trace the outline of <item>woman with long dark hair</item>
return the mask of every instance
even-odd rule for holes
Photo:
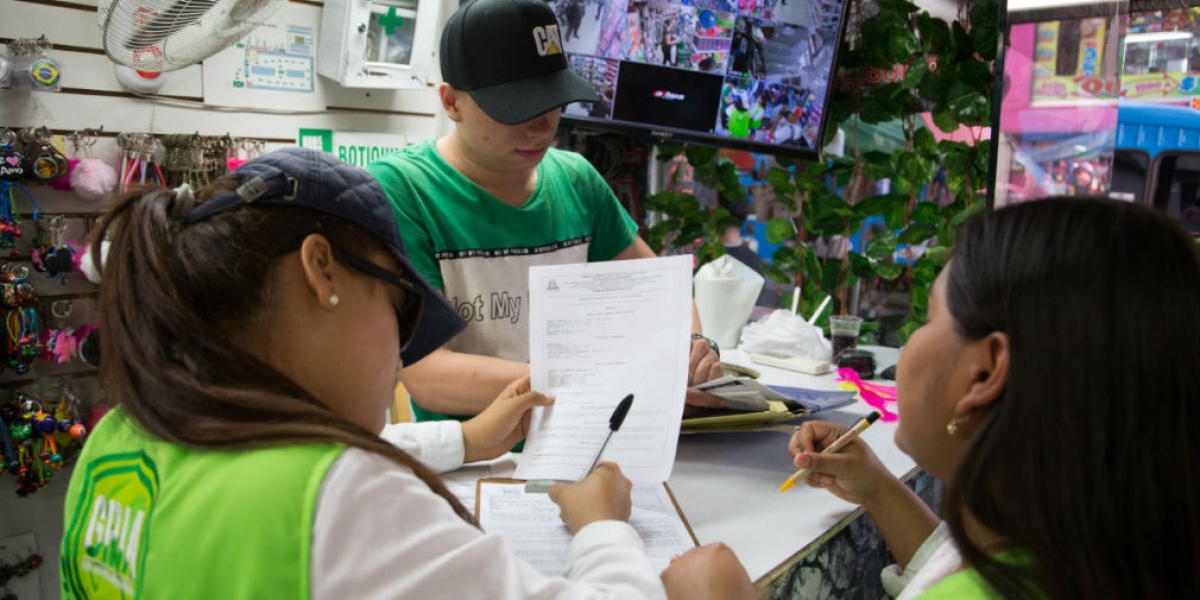
[[[446,421],[383,427],[401,364],[418,361],[463,328],[462,320],[409,263],[386,196],[371,175],[320,152],[295,148],[260,156],[204,190],[149,188],[121,195],[103,220],[92,246],[111,238],[111,248],[101,269],[101,375],[118,406],[102,419],[83,450],[68,491],[61,565],[64,598],[663,598],[666,591],[628,520],[631,486],[614,464],[605,464],[579,483],[550,488],[572,533],[567,577],[545,577],[514,555],[502,538],[479,531],[471,514],[434,474],[472,461],[499,456],[523,437],[530,408],[551,401],[529,389],[528,377],[513,383],[486,411],[467,422]],[[708,564],[738,576],[729,549],[711,546],[685,556],[680,565]]]
[[[796,465],[814,469],[809,483],[867,507],[905,573],[886,575],[908,583],[901,598],[1171,599],[1200,597],[1200,260],[1195,242],[1171,219],[1147,207],[1102,199],[1051,199],[1012,206],[972,218],[960,230],[953,256],[930,293],[928,322],[908,340],[897,368],[899,423],[895,441],[920,467],[945,484],[942,524],[909,489],[887,473],[865,443],[856,440],[838,454],[817,454],[845,428],[810,422],[795,433],[789,447]]]

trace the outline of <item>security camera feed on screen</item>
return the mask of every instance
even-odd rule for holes
[[[844,9],[842,0],[548,0],[559,20],[562,43],[572,69],[590,82],[601,99],[597,102],[571,104],[564,115],[587,125],[625,129],[647,129],[653,137],[697,142],[766,152],[811,156],[820,148]]]

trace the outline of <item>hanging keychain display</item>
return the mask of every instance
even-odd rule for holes
[[[77,336],[77,330],[67,325],[66,320],[73,311],[71,300],[55,300],[50,307],[50,319],[51,327],[43,331],[42,338],[42,351],[41,358],[48,361],[54,361],[58,364],[69,363],[75,356],[78,351],[79,340]]]
[[[6,351],[5,364],[21,376],[27,373],[33,360],[39,355],[41,347],[39,321],[36,308],[38,301],[38,294],[32,285],[27,281],[28,269],[23,265],[8,263],[0,266],[0,304],[3,308],[3,313],[6,336]]]
[[[51,398],[37,399],[19,390],[10,401],[0,405],[0,423],[4,430],[0,435],[0,450],[3,454],[4,471],[16,478],[13,486],[18,496],[27,496],[48,485],[55,472],[74,460],[86,434],[81,403],[73,390],[67,388],[55,404]]]
[[[12,88],[56,92],[61,90],[61,69],[57,61],[47,55],[52,46],[46,37],[43,35],[37,38],[24,38],[16,39],[8,43],[8,47],[13,56],[12,69]]]
[[[119,178],[115,169],[106,162],[93,156],[93,151],[96,144],[98,131],[89,127],[72,133],[69,137],[75,157],[68,179],[70,189],[83,199],[97,200],[116,190]]]
[[[177,187],[185,182],[197,190],[209,183],[209,174],[205,167],[206,146],[211,143],[211,138],[194,134],[170,134],[162,136],[161,141],[164,151],[163,169],[168,187]]]
[[[227,154],[225,160],[228,171],[233,171],[249,160],[265,152],[266,144],[264,141],[255,139],[239,138],[231,141],[227,149]]]
[[[151,134],[141,133],[120,133],[118,137],[118,143],[122,151],[122,169],[120,175],[120,188],[123,192],[128,190],[133,183],[166,185],[166,180],[155,159],[155,153],[158,143],[157,139]]]
[[[87,434],[81,400],[70,387],[66,387],[63,394],[62,400],[55,412],[58,423],[58,428],[61,433],[66,435],[70,440],[77,441],[81,443]]]
[[[40,183],[47,184],[64,177],[69,173],[69,160],[53,144],[53,134],[46,126],[32,128],[26,128],[20,131],[19,137],[24,146],[24,156],[26,163],[26,179]]]
[[[47,484],[53,473],[37,458],[41,450],[38,446],[39,436],[34,428],[35,415],[40,409],[40,405],[26,394],[18,392],[15,399],[5,409],[2,420],[9,425],[8,430],[11,443],[14,447],[13,456],[9,458],[8,472],[17,478],[13,486],[19,496],[26,496],[36,492]]]
[[[19,181],[26,173],[24,156],[16,148],[18,137],[16,133],[8,129],[0,128],[0,248],[13,248],[16,244],[16,239],[23,234],[19,225],[20,221],[15,201],[15,191],[20,190],[30,200],[36,220],[37,205],[32,195]]]
[[[0,180],[9,181],[18,181],[24,177],[25,171],[25,163],[24,156],[17,150],[16,145],[18,138],[16,133],[11,130],[5,128],[0,130]]]
[[[66,218],[61,215],[54,215],[44,220],[48,223],[43,227],[43,220],[37,221],[38,233],[34,238],[31,250],[31,262],[36,271],[46,273],[48,278],[57,278],[64,286],[67,282],[67,275],[75,269],[77,251],[69,245],[64,243],[63,239],[66,228]]]

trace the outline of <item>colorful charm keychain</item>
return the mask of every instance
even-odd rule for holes
[[[25,394],[18,393],[17,398],[11,405],[6,421],[9,425],[9,433],[12,443],[16,446],[15,453],[16,460],[9,463],[9,472],[17,477],[13,487],[19,496],[28,496],[46,485],[49,476],[48,471],[43,468],[43,464],[35,459],[36,454],[35,450],[36,434],[34,428],[35,402]]]
[[[42,228],[42,221],[38,221],[39,232],[34,238],[31,250],[31,261],[36,271],[46,273],[48,278],[57,278],[63,284],[67,284],[67,274],[75,270],[76,264],[76,250],[62,241],[66,227],[66,218],[61,215],[55,215],[48,218],[46,227]]]
[[[80,399],[69,386],[64,391],[64,395],[55,413],[58,423],[59,431],[66,434],[70,440],[82,442],[87,433]]]
[[[29,495],[48,485],[55,472],[70,463],[77,455],[87,431],[80,400],[68,386],[53,411],[48,410],[46,399],[38,400],[23,392],[17,391],[12,400],[0,405],[0,471],[15,476],[16,480],[13,486],[19,496]]]
[[[54,326],[42,333],[42,343],[43,347],[41,358],[45,360],[52,360],[59,364],[69,363],[75,356],[78,350],[79,340],[77,336],[77,330],[66,325],[66,320],[73,311],[71,300],[56,300],[50,306],[50,316]]]
[[[27,196],[33,207],[33,211],[36,219],[37,205],[32,195],[19,181],[26,173],[24,156],[14,147],[18,139],[17,134],[7,129],[0,129],[0,248],[13,248],[16,244],[16,239],[23,234],[19,226],[20,220],[16,206],[14,190],[20,190]]]
[[[137,177],[137,183],[144,184],[150,183],[166,186],[166,180],[160,168],[155,160],[155,154],[158,142],[154,135],[143,133],[121,133],[118,137],[118,143],[122,150],[123,156],[121,175],[121,191],[127,191]]]
[[[53,144],[53,134],[46,126],[28,128],[21,130],[19,137],[24,144],[25,158],[27,162],[26,177],[35,182],[47,184],[67,176],[69,172],[70,162]]]
[[[12,87],[37,91],[57,92],[61,90],[61,69],[57,61],[46,54],[53,47],[46,37],[43,35],[37,38],[17,38],[7,44],[13,53],[12,69],[13,77]]]
[[[27,281],[28,269],[23,265],[7,263],[0,267],[0,305],[3,305],[3,314],[6,333],[6,365],[14,369],[17,374],[22,375],[27,373],[33,360],[38,357],[41,350],[39,322],[36,308],[38,301],[38,294],[31,284]]]

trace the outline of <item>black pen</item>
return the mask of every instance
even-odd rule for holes
[[[631,406],[634,396],[631,392],[621,400],[615,409],[610,419],[609,431],[604,440],[590,466],[584,476],[585,477],[593,471],[599,462],[604,451],[612,436],[621,426]]]

